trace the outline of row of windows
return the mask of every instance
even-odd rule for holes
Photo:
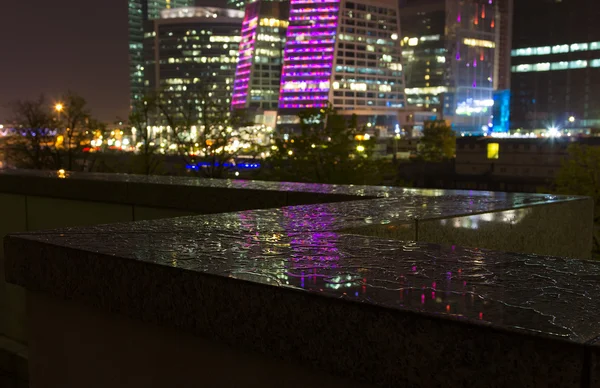
[[[343,97],[360,98],[377,98],[386,99],[384,98],[391,99],[404,99],[402,94],[398,95],[394,94],[376,93],[369,93],[349,91],[341,92],[343,91],[335,91],[334,94],[335,97],[340,97],[345,96]]]
[[[395,102],[393,103],[389,101],[383,100],[375,100],[377,101],[369,100],[358,100],[348,99],[344,100],[340,99],[334,99],[334,104],[337,105],[361,106],[373,106],[390,107],[394,107],[398,108],[403,106],[403,104],[399,102]]]
[[[380,20],[376,23],[374,22],[358,21],[351,17],[351,18],[343,18],[343,24],[347,26],[353,26],[369,28],[374,29],[385,29],[389,28],[391,29],[396,28],[396,23],[393,19],[386,24],[384,20]]]
[[[446,50],[445,48],[437,48],[433,49],[429,49],[417,50],[418,55],[420,56],[424,54],[441,55],[445,55],[447,51]],[[412,57],[416,54],[414,50],[402,50],[402,56],[408,57]]]
[[[389,37],[389,32],[383,31],[378,31],[378,32],[370,30],[366,30],[361,28],[347,27],[342,26],[340,29],[341,33],[342,32],[364,36],[380,37],[385,38]]]
[[[600,68],[600,59],[589,60],[562,61],[560,62],[548,62],[532,64],[524,64],[512,66],[511,70],[516,73],[521,72],[537,72],[574,69],[581,69],[589,67],[596,68]]]
[[[175,58],[161,59],[159,64],[170,64],[193,63],[226,63],[237,64],[237,57],[194,57],[192,58],[188,57],[183,58]]]
[[[270,79],[272,80],[266,79],[253,79],[252,81],[252,85],[267,85],[276,86],[280,85],[280,79]]]
[[[374,60],[378,59],[376,54],[367,54],[363,51],[350,51],[338,50],[338,57],[355,58],[360,58]],[[398,63],[399,59],[397,56],[388,55],[384,54],[382,59],[388,62],[394,61]]]
[[[279,80],[280,78],[280,73],[278,72],[256,72],[252,75],[255,77],[262,78],[275,78]]]
[[[386,84],[395,85],[396,83],[400,84],[401,83],[399,78],[368,76],[370,77],[357,77],[349,78],[348,76],[340,75],[339,74],[335,76],[335,81],[342,82],[360,82],[371,83],[379,85],[382,84]]]
[[[352,50],[356,50],[360,53],[367,51],[367,52],[388,53],[396,51],[389,47],[382,46],[376,45],[365,45],[349,43],[343,44],[345,43],[338,43],[338,48],[341,49]]]
[[[165,89],[165,91],[169,92],[178,91],[187,91],[188,89],[188,87],[184,85],[179,85],[175,86],[171,86]],[[224,89],[229,91],[231,88],[230,86],[226,86]],[[217,85],[213,85],[213,89],[217,89]],[[223,90],[223,86],[219,89]]]
[[[347,60],[337,59],[336,64],[341,65],[346,64],[344,65],[368,67],[373,67],[371,68],[377,67],[377,62],[358,61],[346,59]]]
[[[578,43],[550,46],[532,47],[515,49],[510,52],[513,57],[522,56],[546,55],[555,54],[559,54],[572,52],[589,51],[600,50],[600,42],[592,42],[588,43]]]
[[[273,72],[280,73],[281,69],[281,66],[276,66],[278,65],[272,66],[262,64],[258,64],[253,67],[257,70],[269,70],[272,72],[269,74],[273,74]]]
[[[369,67],[356,67],[343,65],[336,65],[335,70],[337,72],[353,73],[373,75],[390,75],[396,77],[402,77],[402,71],[393,71],[390,73],[387,69],[383,68]]]
[[[272,96],[278,94],[278,90],[268,89],[251,89],[250,94],[253,95],[267,95]]]
[[[365,42],[368,44],[387,45],[391,46],[395,46],[396,44],[393,39],[387,40],[389,39],[385,39],[379,38],[378,39],[372,38],[366,38],[363,36],[357,36],[346,34],[339,34],[339,40],[344,41],[352,41]]]
[[[260,56],[255,56],[254,58],[254,62],[257,64],[280,64],[281,62],[281,58],[270,57]]]
[[[357,4],[353,2],[346,2],[346,8],[349,9],[354,9],[360,11],[366,11],[372,13],[378,13],[382,15],[396,16],[396,11],[391,9],[379,7],[372,6],[368,6],[364,4]]]

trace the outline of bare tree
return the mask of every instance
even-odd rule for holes
[[[18,167],[40,169],[48,167],[49,163],[49,158],[48,147],[53,141],[56,130],[53,129],[53,122],[49,104],[44,96],[40,95],[36,100],[21,100],[15,101],[10,104],[13,114],[12,120],[15,124],[15,131],[13,135],[6,145],[8,159],[10,163]]]
[[[161,160],[157,153],[159,147],[157,139],[151,125],[155,124],[158,107],[154,96],[148,95],[135,105],[129,116],[129,127],[131,132],[135,134],[139,147],[136,147],[142,166],[142,171],[146,176],[156,172]]]
[[[216,178],[224,178],[243,148],[242,144],[248,144],[253,141],[244,128],[252,124],[244,120],[245,112],[231,111],[229,104],[224,104],[215,99],[210,91],[201,90],[186,93],[177,104],[170,103],[164,96],[156,100],[162,119],[166,122],[171,135],[171,139],[176,145],[178,153],[182,158],[186,165],[191,166],[192,171],[198,171],[203,177]]]
[[[97,123],[91,117],[90,111],[84,98],[69,90],[62,98],[62,109],[59,116],[60,134],[57,138],[57,143],[60,138],[63,144],[55,144],[54,152],[58,168],[63,167],[70,171],[74,169],[76,160],[83,157],[82,149],[88,145],[93,136],[93,127],[89,124],[93,125]]]

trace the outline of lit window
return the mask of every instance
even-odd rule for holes
[[[437,86],[439,87],[417,88],[409,88],[405,89],[405,93],[409,95],[430,94],[434,95],[438,95],[442,93],[446,93],[448,91],[447,87],[441,86]]]
[[[559,62],[551,63],[551,70],[564,70],[569,68],[569,63],[565,61],[561,61],[563,62]]]
[[[463,41],[464,44],[468,46],[483,47],[490,48],[494,48],[495,46],[495,42],[484,40],[466,38]]]
[[[549,46],[546,46],[542,47],[537,47],[535,51],[536,55],[547,55],[551,54],[551,47]]]
[[[576,44],[571,44],[570,48],[571,52],[580,51],[587,51],[588,49],[588,44],[586,43],[574,43]]]
[[[531,48],[522,48],[514,50],[512,52],[513,57],[514,56],[529,56],[533,54],[533,49]]]
[[[595,59],[590,62],[590,67],[596,68],[600,67],[600,59]]]
[[[521,65],[513,66],[515,72],[528,72],[533,71],[533,65],[529,64],[523,64]]]
[[[487,146],[487,158],[490,159],[499,159],[499,143],[488,143]]]
[[[573,61],[569,62],[569,68],[572,69],[578,69],[585,68],[589,65],[588,64],[586,60],[576,60],[578,61]]]
[[[557,45],[552,47],[552,54],[565,53],[569,52],[569,45]]]
[[[439,41],[441,36],[439,35],[430,35],[428,36],[422,36],[420,37],[420,41]]]
[[[351,83],[350,85],[350,89],[353,90],[366,91],[367,87],[366,83]]]

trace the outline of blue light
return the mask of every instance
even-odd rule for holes
[[[260,163],[254,163],[244,162],[237,164],[227,162],[229,163],[223,163],[222,166],[228,168],[234,168],[240,170],[253,169],[257,169],[261,167]],[[194,164],[186,164],[186,168],[195,170],[200,168],[204,168],[213,166],[213,163],[211,162],[199,162]],[[218,167],[222,165],[218,162],[214,162],[214,166]]]

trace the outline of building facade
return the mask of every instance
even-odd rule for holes
[[[403,0],[401,4],[403,60],[405,71],[407,101],[410,106],[442,112],[444,119],[451,121],[454,129],[459,133],[478,134],[504,130],[494,124],[494,106],[495,92],[507,85],[507,71],[510,59],[508,47],[512,6],[509,0],[421,0]]]
[[[455,164],[455,188],[468,189],[535,192],[542,188],[547,191],[553,185],[565,159],[569,156],[568,150],[570,145],[575,144],[595,147],[600,146],[600,138],[596,137],[507,138],[474,137],[457,138],[457,144]]]
[[[162,11],[161,18],[146,22],[144,46],[144,86],[146,90],[159,93],[166,103],[183,105],[187,104],[191,96],[209,98],[212,103],[225,107],[230,106],[243,17],[243,11],[206,7],[187,7]],[[198,110],[203,106],[198,101],[194,101]]]
[[[512,60],[512,78],[511,123],[513,128],[536,129],[571,129],[600,128],[600,36],[600,29],[595,26],[600,17],[600,8],[596,2],[585,0],[558,1],[542,0],[531,0],[524,2],[516,2]]]
[[[398,122],[398,111],[405,106],[403,74],[399,41],[400,31],[398,5],[395,0],[321,0],[317,1],[303,0],[291,0],[289,23],[286,39],[279,102],[279,125],[293,124],[297,118],[295,114],[301,109],[325,107],[329,102],[342,115],[357,115],[359,125],[392,129]]]
[[[128,0],[128,19],[129,41],[130,106],[133,106],[135,102],[140,100],[144,94],[144,61],[143,54],[144,32],[144,24],[146,21],[159,18],[161,10],[192,5],[194,0]]]
[[[283,56],[283,52],[288,24],[289,2],[258,1],[249,4],[246,8],[242,27],[240,47],[232,100],[232,108],[247,110],[249,114],[256,122],[264,123],[264,116],[276,117],[278,105]]]

